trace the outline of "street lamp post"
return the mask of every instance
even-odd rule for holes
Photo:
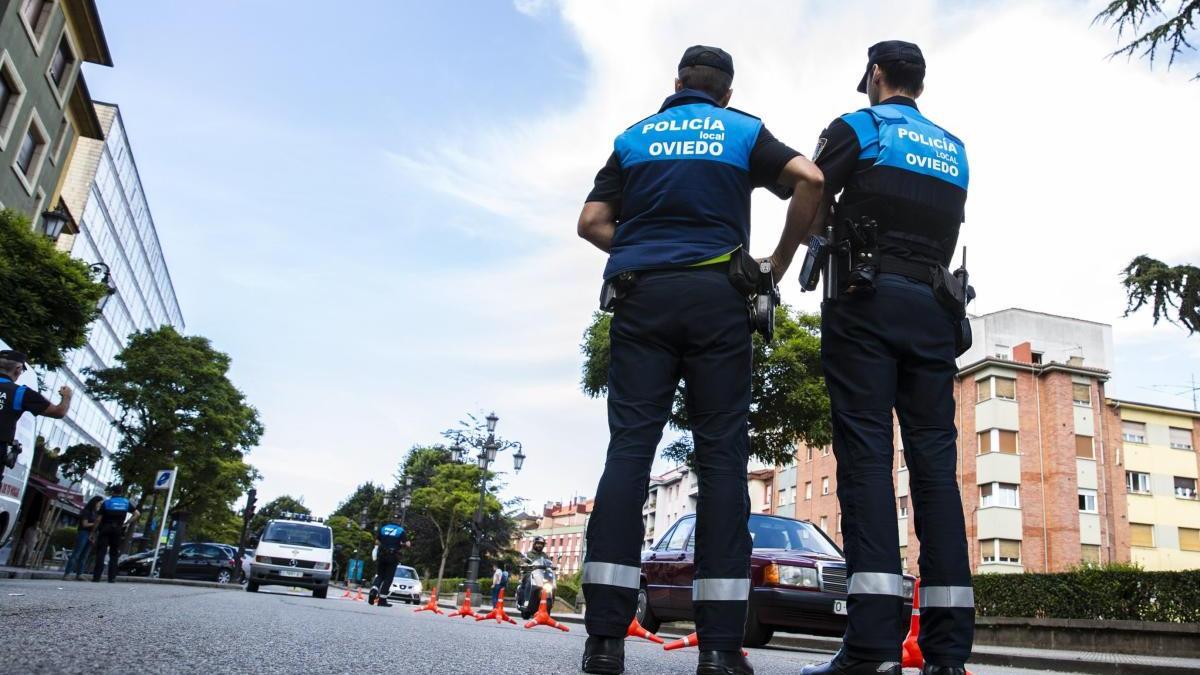
[[[482,471],[478,504],[474,514],[472,547],[468,563],[467,578],[464,586],[472,592],[474,597],[479,598],[478,577],[481,557],[480,552],[482,533],[483,508],[487,491],[488,469],[500,451],[512,448],[516,449],[514,456],[514,470],[519,473],[526,457],[519,442],[498,441],[495,436],[495,430],[499,419],[493,411],[486,418],[488,436],[483,443],[479,454],[476,458],[477,464]],[[465,461],[465,451],[457,441],[452,450],[456,461]]]

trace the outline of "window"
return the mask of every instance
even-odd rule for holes
[[[811,500],[812,496],[812,482],[805,482],[805,500]]]
[[[821,457],[825,457],[830,455],[832,451],[831,446],[824,446],[821,450]]]
[[[1076,454],[1077,458],[1094,459],[1095,457],[1092,437],[1089,436],[1075,435]]]
[[[977,402],[981,402],[993,398],[997,398],[1007,400],[1015,400],[1015,394],[1016,380],[1011,378],[997,377],[990,377],[977,380]]]
[[[1013,431],[996,429],[992,429],[978,434],[979,440],[979,453],[984,454],[992,452],[999,452],[1007,454],[1017,454],[1018,449],[1017,440],[1017,432]]]
[[[60,124],[59,131],[50,155],[50,161],[57,163],[59,160],[65,143],[71,132],[72,128],[69,118],[63,117]]]
[[[12,123],[16,116],[24,92],[5,52],[0,59],[0,149],[4,146],[11,131]]]
[[[1004,563],[1019,564],[1021,542],[1017,540],[998,539],[980,540],[981,552],[981,558],[984,563]]]
[[[830,495],[830,482],[828,477],[822,477],[822,495]]]
[[[21,18],[29,37],[35,48],[35,52],[40,52],[47,28],[50,22],[50,16],[53,9],[53,0],[25,0],[21,10]]]
[[[1043,352],[1031,352],[1031,362],[1036,365],[1043,363]]]
[[[1153,525],[1148,524],[1130,523],[1131,541],[1131,546],[1138,547],[1150,548],[1154,547]]]
[[[828,531],[827,523],[828,524],[828,516],[820,516],[819,527],[824,532]]]
[[[898,498],[898,505],[899,517],[902,518],[908,517],[908,496],[902,496]]]
[[[902,545],[899,548],[900,559],[902,571],[907,571],[908,567],[907,552],[907,546]]]
[[[1193,478],[1175,476],[1174,479],[1174,493],[1176,497],[1186,499],[1197,500],[1197,480]]]
[[[64,31],[50,63],[47,73],[60,95],[65,94],[64,88],[75,63],[75,55],[68,41],[67,33]]]
[[[1081,562],[1085,564],[1099,565],[1101,563],[1100,556],[1100,545],[1081,544]]]
[[[1091,401],[1091,393],[1089,384],[1075,383],[1072,386],[1072,395],[1074,404],[1086,405],[1090,405]]]
[[[781,506],[787,503],[786,500],[786,488],[780,488],[778,491],[779,495],[777,504]]]
[[[1200,529],[1179,527],[1178,530],[1178,535],[1180,550],[1187,551],[1200,551]]]
[[[1122,421],[1122,434],[1123,440],[1133,443],[1139,443],[1144,444],[1146,441],[1146,427],[1145,423],[1128,421]]]
[[[694,522],[694,518],[688,518],[677,523],[675,528],[671,531],[667,538],[665,547],[659,547],[669,550],[684,550],[688,539],[692,531]]]
[[[901,469],[906,468],[906,459],[903,448],[900,448],[898,451],[899,458],[898,462]]]
[[[808,446],[807,451],[807,461],[810,462],[813,460],[813,448]]]
[[[1139,493],[1150,494],[1150,479],[1149,474],[1141,472],[1130,471],[1126,471],[1126,483],[1127,491],[1131,493]]]
[[[1078,489],[1078,504],[1080,512],[1089,513],[1097,513],[1097,494],[1095,490],[1087,489]]]
[[[997,506],[1019,508],[1019,486],[1014,484],[994,482],[980,485],[980,508]]]
[[[25,188],[29,194],[33,194],[35,185],[45,156],[48,142],[47,134],[35,111],[31,116],[17,151],[13,166],[24,183]]]
[[[1171,427],[1169,430],[1169,443],[1171,448],[1183,450],[1193,450],[1192,437],[1192,430],[1186,429]]]
[[[795,486],[791,486],[789,489],[790,504],[795,504],[797,500],[796,497],[797,493],[797,489]]]

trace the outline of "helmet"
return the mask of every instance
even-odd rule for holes
[[[540,552],[545,546],[546,542],[545,538],[539,535],[540,536],[535,536],[533,540],[532,549]]]

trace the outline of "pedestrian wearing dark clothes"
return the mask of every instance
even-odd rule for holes
[[[98,496],[93,496],[82,510],[75,543],[72,553],[64,569],[63,579],[65,579],[73,572],[77,580],[80,580],[88,554],[91,548],[96,529],[98,515],[97,510],[104,498]]]
[[[136,519],[138,512],[124,495],[124,487],[119,485],[112,488],[110,497],[100,505],[95,566],[94,566],[92,582],[100,582],[106,551],[108,560],[108,583],[115,582],[120,547],[123,539],[126,521],[131,516]]]

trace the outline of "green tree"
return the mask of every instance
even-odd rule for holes
[[[88,472],[102,457],[102,451],[99,447],[89,444],[83,443],[70,446],[59,455],[59,471],[63,477],[70,481],[72,485],[81,482]]]
[[[108,292],[106,285],[96,282],[87,264],[57,250],[49,239],[33,230],[25,216],[13,210],[0,210],[0,299],[0,337],[13,348],[25,351],[32,362],[51,369],[65,365],[64,352],[85,345],[89,326],[98,315],[97,303]]]
[[[823,446],[831,441],[829,402],[820,363],[820,316],[795,311],[784,305],[777,309],[775,340],[768,346],[756,333],[753,337],[752,399],[749,420],[751,435],[751,454],[767,464],[786,464],[791,460],[798,439],[811,446]],[[585,333],[581,350],[585,357],[581,385],[585,394],[594,397],[606,396],[610,347],[608,335],[609,315],[597,312]],[[674,461],[691,464],[693,457],[692,439],[684,437],[664,448],[664,456]],[[677,430],[686,431],[690,429],[684,404],[686,392],[682,382],[676,395],[669,423]]]
[[[470,528],[474,512],[479,501],[479,487],[482,471],[477,465],[450,462],[438,466],[434,471],[429,485],[414,490],[409,516],[423,518],[432,526],[439,554],[437,577],[439,586],[443,578],[447,560],[458,544],[468,540],[472,532]],[[502,506],[495,493],[499,488],[495,485],[490,485],[484,501],[484,514],[492,514],[502,512]]]
[[[1189,336],[1200,330],[1200,268],[1187,264],[1172,266],[1142,254],[1134,259],[1123,272],[1123,282],[1127,295],[1126,317],[1147,305],[1151,304],[1155,326],[1162,318],[1173,324],[1181,324],[1188,332]]]
[[[302,498],[298,499],[288,495],[282,495],[257,508],[255,514],[251,520],[248,529],[248,534],[259,535],[269,520],[279,518],[285,513],[291,513],[307,515],[311,515],[311,510],[303,504]]]
[[[364,560],[364,579],[369,580],[374,576],[374,563],[371,559],[371,552],[374,545],[374,538],[372,533],[360,527],[358,521],[343,515],[335,515],[328,519],[327,524],[333,532],[335,548],[334,558],[341,577],[345,578],[348,561],[353,558]]]
[[[1200,15],[1200,0],[1181,0],[1174,11],[1165,11],[1162,0],[1111,0],[1092,22],[1116,26],[1119,40],[1128,32],[1134,35],[1129,41],[1111,54],[1111,56],[1123,55],[1131,58],[1135,55],[1149,60],[1152,66],[1160,51],[1166,51],[1168,56],[1168,69],[1173,65],[1176,59],[1185,52],[1195,50],[1195,46],[1189,41],[1189,37],[1196,29],[1196,23]],[[1200,79],[1199,73],[1192,79]]]
[[[257,473],[244,459],[264,431],[257,411],[246,402],[243,394],[228,380],[229,356],[216,350],[204,337],[180,335],[172,326],[132,334],[125,349],[116,356],[116,366],[88,373],[87,390],[98,400],[115,402],[121,411],[114,424],[123,437],[113,457],[114,470],[123,482],[132,487],[130,495],[149,495],[156,470],[174,466],[180,467],[172,510],[185,509],[190,512],[189,527],[198,532],[206,519],[223,522],[233,503],[250,486]]]
[[[366,512],[366,529],[373,532],[386,520],[390,518],[390,507],[384,507],[383,500],[386,489],[371,482],[360,484],[353,493],[339,504],[331,516],[343,516],[362,526],[364,508]]]
[[[197,520],[188,519],[187,539],[194,541],[204,541],[222,543],[237,546],[241,531],[242,522],[241,515],[232,508],[227,507],[223,510],[217,509],[207,513],[204,518]]]

